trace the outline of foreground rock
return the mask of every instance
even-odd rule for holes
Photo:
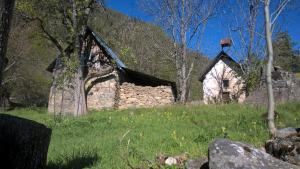
[[[291,164],[300,165],[300,132],[299,128],[292,128],[291,127],[287,128],[281,129],[277,131],[277,135],[276,139],[268,140],[265,145],[266,152],[281,160],[291,163]]]
[[[41,169],[45,168],[46,164],[48,148],[50,141],[51,129],[47,128],[43,125],[33,121],[4,114],[0,114],[0,168],[11,169]]]
[[[185,165],[186,169],[209,169],[208,160],[207,158],[200,158],[196,159],[191,159],[187,161]]]
[[[225,139],[218,139],[209,146],[209,168],[212,169],[269,169],[300,169],[300,167],[290,164],[275,158],[268,154],[263,151],[256,149],[249,145],[244,143],[239,142],[235,142]]]

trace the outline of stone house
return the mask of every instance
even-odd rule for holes
[[[86,77],[85,84],[87,107],[89,110],[94,109],[99,110],[105,108],[118,108],[141,107],[145,107],[170,104],[174,102],[177,96],[175,83],[170,81],[165,80],[140,72],[127,68],[125,65],[105,42],[102,38],[89,28],[86,31],[87,38],[90,42],[89,54],[86,55],[85,67]],[[63,72],[62,60],[59,56],[50,64],[47,70],[53,73],[53,82],[50,91],[48,107],[48,111],[53,113],[64,112],[71,112],[74,108],[74,99],[73,97],[74,93],[72,87],[64,87],[62,88],[57,85],[58,76]]]
[[[241,68],[239,64],[227,54],[222,50],[212,62],[205,70],[201,75],[199,79],[203,84],[203,100],[205,104],[213,103],[226,102],[234,101],[243,102],[245,99],[246,95],[244,91],[244,81],[240,75],[241,71]]]

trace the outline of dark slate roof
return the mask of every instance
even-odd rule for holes
[[[152,86],[156,86],[161,85],[170,86],[175,85],[175,82],[173,82],[166,80],[160,79],[156,77],[140,72],[132,70],[133,69],[124,68],[123,74],[124,72],[125,77],[127,77],[127,81],[140,85],[145,86],[145,85]]]
[[[121,69],[126,68],[126,66],[113,51],[107,44],[98,34],[93,31],[88,27],[87,26],[86,33],[87,34],[91,35],[94,40],[97,44],[98,46],[102,47],[104,51],[110,59],[114,61],[116,64],[118,68],[118,69],[123,70]],[[50,72],[53,72],[53,69],[56,67],[58,56],[47,68],[46,70]]]
[[[126,68],[125,64],[119,59],[119,58],[107,44],[98,34],[93,31],[88,27],[87,29],[87,33],[91,33],[92,36],[97,44],[102,47],[110,58],[115,61],[116,64],[119,69]]]
[[[226,64],[234,70],[238,72],[240,72],[236,69],[240,69],[240,65],[226,53],[223,51],[221,51],[212,62],[205,70],[200,76],[199,78],[199,82],[200,80],[202,83],[205,78],[207,74],[220,60],[224,60]]]

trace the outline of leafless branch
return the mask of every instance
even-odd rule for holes
[[[45,35],[57,48],[60,52],[62,54],[63,54],[63,50],[64,50],[62,46],[54,36],[49,33],[46,29],[44,25],[44,21],[41,18],[37,17],[32,17],[22,14],[21,15],[25,20],[32,21],[38,21],[40,27],[42,31]]]
[[[289,2],[291,0],[285,0],[281,1],[278,7],[271,15],[271,25],[273,25],[276,21],[279,16],[285,8],[285,7]],[[272,29],[273,31],[273,28]]]

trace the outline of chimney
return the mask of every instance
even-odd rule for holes
[[[221,39],[220,44],[222,48],[222,51],[224,47],[230,47],[232,43],[232,40],[229,38],[224,38],[226,39]]]

